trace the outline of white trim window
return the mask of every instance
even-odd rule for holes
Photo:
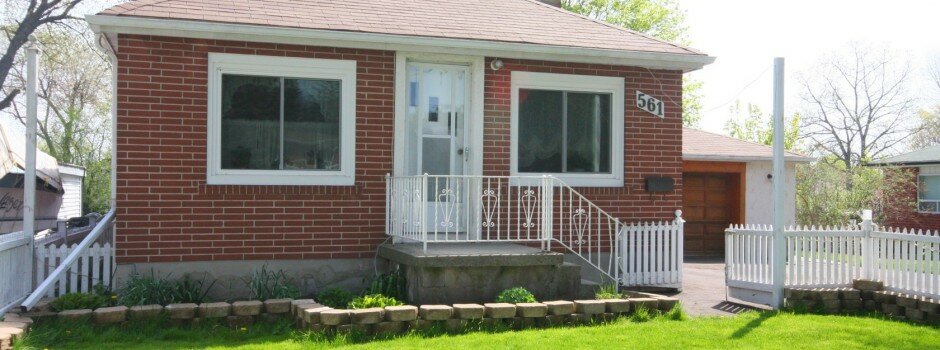
[[[514,71],[511,75],[511,175],[553,175],[573,186],[600,187],[623,187],[624,78],[526,72]]]
[[[214,185],[353,185],[355,180],[355,125],[356,61],[209,53],[208,86],[208,145],[207,183]]]
[[[927,213],[940,213],[940,174],[918,175],[918,208],[920,212]]]

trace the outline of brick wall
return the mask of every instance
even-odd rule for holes
[[[122,35],[118,39],[117,201],[118,263],[290,259],[373,258],[375,246],[384,240],[385,200],[384,176],[392,170],[394,52],[196,39]],[[206,100],[207,54],[211,52],[357,60],[357,137],[356,184],[352,186],[206,186]],[[514,70],[621,76],[626,78],[625,188],[581,189],[587,197],[622,219],[669,219],[681,205],[680,190],[665,195],[644,192],[642,178],[646,175],[672,176],[681,187],[681,73],[627,67],[506,60],[506,68],[496,72],[487,69],[486,79],[484,172],[488,175],[509,174],[509,73]],[[637,87],[667,102],[666,120],[642,113],[632,105]]]
[[[885,217],[883,225],[892,227],[916,229],[935,230],[940,230],[940,214],[920,213],[916,210],[918,196],[916,183],[919,172],[919,167],[902,168],[911,174],[904,176],[909,178],[914,183],[905,191],[908,195],[900,200],[896,200],[892,201],[885,210],[884,217]]]

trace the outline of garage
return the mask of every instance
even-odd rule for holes
[[[740,198],[741,174],[737,170],[744,167],[742,163],[723,163],[725,169],[709,169],[707,164],[686,164],[688,171],[683,173],[683,215],[686,221],[685,228],[684,248],[687,256],[723,256],[724,244],[724,229],[734,223],[740,223],[741,202]],[[721,172],[715,170],[736,170],[731,171]]]
[[[686,221],[684,229],[684,249],[686,257],[711,257],[724,255],[724,230],[731,225],[744,223],[763,225],[770,224],[772,220],[772,207],[770,200],[772,193],[772,147],[749,142],[722,135],[686,128],[683,135],[682,211]],[[795,223],[795,185],[796,163],[811,161],[809,157],[787,152],[786,157],[786,216],[788,224]]]

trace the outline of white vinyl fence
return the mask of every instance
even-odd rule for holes
[[[842,227],[790,227],[783,230],[786,241],[785,286],[790,287],[831,287],[850,286],[855,279],[870,279],[884,282],[886,289],[935,298],[940,297],[940,231],[919,231],[877,227],[868,219],[859,224]],[[772,287],[772,228],[768,226],[746,226],[733,226],[726,230],[726,281],[731,297],[765,304]]]
[[[0,235],[0,311],[6,310],[26,297],[31,291],[31,267],[29,263],[32,256],[32,235],[21,231]]]
[[[677,211],[677,218],[671,222],[661,222],[632,224],[625,226],[621,233],[622,262],[623,274],[623,286],[651,286],[681,289],[682,280],[683,248],[683,227],[684,221],[681,217],[681,211]]]
[[[100,284],[105,287],[109,287],[111,282],[111,274],[113,270],[114,252],[111,243],[100,244],[95,243],[86,249],[81,250],[75,261],[54,281],[54,285],[46,291],[45,295],[50,297],[79,292],[83,293],[93,291],[94,286]],[[58,246],[52,245],[45,247],[37,247],[36,256],[36,279],[41,281],[51,274],[68,256],[74,250],[78,249],[79,243],[69,246],[63,244]]]

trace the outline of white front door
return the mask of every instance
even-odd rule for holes
[[[455,176],[466,175],[469,168],[469,149],[467,145],[467,126],[470,104],[468,91],[470,86],[469,66],[413,62],[407,62],[407,86],[406,145],[404,155],[406,175],[434,175]],[[430,233],[436,232],[451,233],[465,232],[467,200],[466,188],[467,180],[459,177],[431,177],[428,183],[427,208],[428,219],[425,225]]]

